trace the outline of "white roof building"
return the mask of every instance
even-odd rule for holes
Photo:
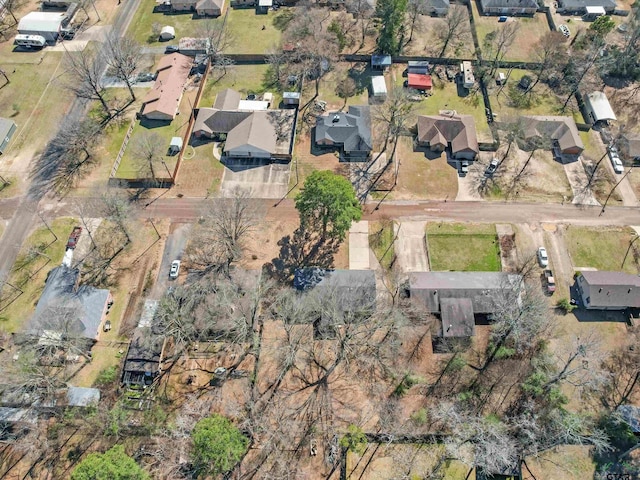
[[[376,76],[372,76],[371,80],[372,84],[372,91],[373,97],[386,97],[387,93],[387,89],[385,79],[381,74]]]
[[[269,106],[269,101],[249,100],[240,100],[237,109],[243,111],[254,111],[267,110]]]
[[[616,121],[616,116],[604,92],[596,91],[588,95],[586,101],[586,109],[589,116],[588,121],[594,123],[601,122]]]
[[[29,13],[23,17],[21,19],[18,25],[18,30],[20,33],[25,32],[59,32],[62,24],[65,18],[65,14],[58,12],[41,12],[37,11]]]

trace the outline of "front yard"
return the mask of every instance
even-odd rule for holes
[[[441,223],[429,223],[426,228],[428,253],[433,271],[501,271],[500,253],[497,235],[494,225],[454,223]]]
[[[629,227],[617,227],[595,228],[575,226],[568,226],[566,232],[566,244],[573,263],[578,271],[581,268],[594,268],[607,271],[623,271],[633,274],[640,273],[640,244],[633,244],[625,261],[625,255],[631,243],[635,237],[635,232]]]

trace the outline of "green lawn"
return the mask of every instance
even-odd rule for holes
[[[245,96],[250,93],[259,94],[269,91],[275,96],[271,107],[276,109],[281,100],[281,93],[273,89],[266,86],[266,80],[268,65],[264,64],[256,65],[238,65],[230,68],[226,74],[221,76],[214,72],[210,74],[203,92],[203,95],[199,103],[198,107],[211,107],[213,104],[218,93],[225,89],[230,88],[240,92]]]
[[[431,268],[435,271],[501,271],[500,254],[495,225],[490,225],[451,223],[429,223],[426,228],[428,249],[431,262]]]
[[[394,241],[395,237],[394,228],[394,222],[391,220],[383,220],[379,221],[373,221],[369,223],[369,243],[377,258],[383,268],[388,270],[392,267],[395,261],[396,257],[394,249]]]
[[[205,30],[205,26],[208,22],[219,23],[223,22],[224,15],[217,18],[194,18],[193,14],[189,13],[166,15],[162,13],[154,13],[153,9],[157,4],[155,0],[142,0],[129,29],[128,33],[140,43],[155,46],[161,46],[169,44],[177,44],[179,39],[183,37],[199,37],[199,31]],[[255,9],[229,9],[227,20],[227,25],[230,41],[225,53],[266,53],[270,48],[280,43],[281,31],[275,28],[272,23],[275,11],[265,15],[256,15]],[[169,25],[175,28],[176,38],[168,42],[159,42],[158,37],[152,34],[152,27],[154,23],[164,26]],[[264,24],[265,29],[261,30]]]
[[[572,226],[568,226],[566,233],[566,242],[573,264],[576,268],[587,267],[595,268],[599,270],[618,271],[622,270],[629,273],[636,274],[640,272],[640,266],[634,258],[633,248],[629,253],[623,267],[622,263],[631,241],[635,238],[635,233],[632,229],[615,227],[605,228],[595,228]],[[635,247],[640,248],[637,241]]]
[[[49,271],[60,264],[64,255],[67,239],[72,229],[77,223],[73,218],[58,218],[49,225],[55,234],[57,240],[46,227],[42,226],[32,233],[24,244],[8,279],[8,283],[17,287],[22,290],[22,294],[16,297],[18,292],[6,284],[2,290],[3,298],[3,307],[11,298],[17,298],[0,312],[0,325],[6,332],[16,332],[23,328],[25,322],[31,315],[43,289],[46,278]],[[39,255],[29,255],[29,251],[38,246]]]

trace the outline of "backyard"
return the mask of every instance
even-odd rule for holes
[[[451,223],[441,223],[429,223],[426,228],[428,253],[430,258],[431,267],[433,271],[501,271],[499,246],[494,225]]]
[[[544,14],[537,13],[532,17],[508,17],[508,22],[516,22],[518,25],[518,31],[515,40],[505,55],[504,60],[519,61],[533,61],[537,41],[550,31],[549,25]],[[476,0],[472,4],[474,21],[480,48],[484,50],[484,40],[488,34],[497,29],[503,28],[506,23],[498,23],[498,16],[493,15],[487,16],[483,16],[479,14]]]
[[[224,53],[236,54],[243,53],[266,53],[271,48],[279,44],[281,36],[281,31],[275,28],[272,23],[274,16],[272,11],[267,15],[257,15],[254,9],[237,9],[229,8],[226,22],[229,36],[229,46]],[[183,37],[197,37],[203,35],[198,31],[205,31],[208,23],[222,23],[224,19],[224,13],[221,17],[215,18],[196,17],[193,13],[166,14],[153,11],[157,4],[156,0],[142,0],[129,29],[129,33],[139,42],[150,46],[159,47],[168,44],[160,41],[158,35],[153,35],[153,25],[157,24],[161,26],[169,25],[174,27],[176,38],[168,43],[177,44],[178,40]]]
[[[265,64],[258,64],[254,65],[237,65],[229,68],[226,74],[221,74],[213,70],[208,78],[207,83],[204,88],[202,97],[199,103],[198,107],[212,107],[218,93],[228,88],[234,89],[245,96],[249,94],[260,94],[270,91],[274,96],[272,108],[277,108],[281,100],[281,93],[268,86],[267,74],[269,66]]]
[[[565,237],[567,246],[573,264],[577,270],[584,268],[594,268],[607,271],[623,271],[633,274],[640,274],[640,245],[631,243],[636,236],[634,231],[627,227],[608,227],[594,228],[575,226],[567,226]]]

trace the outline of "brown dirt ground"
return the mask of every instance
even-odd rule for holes
[[[444,19],[425,15],[419,15],[414,32],[413,39],[403,50],[403,55],[430,56],[435,56],[440,53],[442,46],[441,42],[438,38],[436,32],[442,29],[445,21]],[[475,58],[475,54],[469,21],[467,20],[466,28],[467,30],[457,43],[451,42],[447,49],[445,56],[455,56],[459,58]],[[465,12],[467,18],[466,7],[462,6]]]

